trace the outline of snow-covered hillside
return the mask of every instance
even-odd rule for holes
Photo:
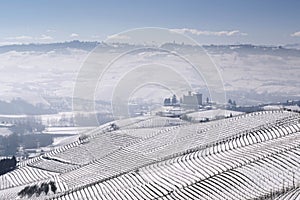
[[[252,113],[204,123],[195,123],[191,124],[177,119],[149,116],[126,119],[113,122],[88,131],[78,140],[67,145],[62,146],[41,156],[20,162],[15,170],[0,176],[0,199],[51,199],[55,200],[96,199],[228,199],[251,199],[283,197],[299,194],[300,178],[299,170],[300,164],[300,151],[299,147],[300,135],[299,113],[277,110]],[[52,186],[48,186],[51,182]]]

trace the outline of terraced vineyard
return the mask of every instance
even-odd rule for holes
[[[235,117],[203,123],[190,124],[177,119],[173,119],[158,117],[144,117],[115,121],[114,124],[120,129],[116,130],[110,129],[111,125],[107,124],[86,133],[84,138],[65,146],[60,147],[39,157],[18,163],[18,168],[0,177],[0,199],[51,199],[68,200],[103,199],[217,199],[300,199],[300,114],[284,111],[265,111],[240,115]],[[25,188],[42,188],[41,185],[52,182],[56,185],[55,190],[51,186],[49,191],[32,192],[24,195],[17,194]]]

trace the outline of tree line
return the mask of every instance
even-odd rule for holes
[[[54,193],[56,193],[57,189],[55,182],[51,181],[48,183],[43,183],[40,185],[27,186],[19,192],[18,191],[18,196],[23,197],[28,196],[28,198],[32,197],[35,193],[37,197],[38,196],[39,196],[44,192],[46,196],[51,190]]]
[[[13,158],[7,158],[0,160],[0,175],[2,175],[6,173],[15,169],[16,167],[17,162],[15,156],[11,157]]]

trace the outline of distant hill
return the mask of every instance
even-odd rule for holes
[[[130,44],[125,44],[127,43],[116,45],[109,45],[104,42],[92,41],[86,41],[72,40],[74,41],[69,41],[57,43],[50,43],[42,44],[38,43],[26,44],[20,44],[6,45],[0,46],[0,53],[11,51],[24,52],[28,51],[47,52],[55,50],[61,50],[69,48],[74,49],[79,49],[89,51],[93,50],[96,47],[100,45],[104,48],[118,49],[119,48],[126,48],[126,46],[133,46]],[[300,44],[289,44],[282,46],[253,45],[251,44],[226,45],[215,45],[203,45],[202,47],[207,50],[217,53],[227,52],[252,53],[256,52],[257,54],[261,52],[271,52],[276,54],[280,54],[280,55],[288,53],[289,55],[292,53],[299,53],[300,48]],[[159,46],[166,49],[185,48],[198,48],[195,46],[187,45],[183,44],[171,43],[166,43]]]
[[[1,100],[10,101],[14,98],[19,97],[34,105],[38,103],[47,104],[41,97],[41,95],[57,96],[58,98],[67,97],[71,98],[74,84],[79,70],[86,59],[90,51],[97,47],[100,52],[116,54],[119,52],[127,52],[133,60],[128,59],[120,60],[111,68],[111,73],[107,73],[107,83],[109,86],[102,92],[100,100],[109,101],[110,92],[117,82],[116,80],[126,71],[130,71],[137,62],[141,63],[146,62],[151,59],[155,62],[160,62],[164,60],[167,64],[178,69],[182,69],[182,76],[188,77],[194,90],[201,91],[204,96],[208,96],[204,82],[200,77],[192,76],[193,70],[187,65],[185,70],[182,63],[178,62],[175,57],[169,57],[166,52],[176,52],[183,56],[190,54],[196,57],[204,48],[212,60],[220,71],[227,97],[235,100],[239,105],[256,105],[261,103],[278,102],[284,102],[288,99],[296,100],[299,99],[299,90],[300,82],[298,77],[300,58],[300,51],[297,47],[297,44],[282,46],[275,46],[244,44],[232,45],[217,45],[193,46],[185,44],[171,43],[164,43],[159,47],[167,51],[164,53],[159,52],[150,48],[142,48],[144,45],[137,45],[122,43],[109,44],[102,42],[86,42],[75,40],[67,42],[44,44],[34,44],[12,45],[0,46],[0,59],[1,79],[0,83],[2,87],[0,91]],[[147,95],[156,101],[161,97],[160,90],[153,92],[149,90]],[[130,51],[134,49],[138,49],[135,51]]]
[[[31,51],[46,52],[54,50],[60,50],[68,48],[79,49],[90,51],[98,45],[101,43],[97,42],[86,42],[75,40],[72,41],[59,43],[39,44],[20,44],[0,46],[0,53],[2,53],[10,51],[24,52],[25,51]]]
[[[283,47],[290,49],[295,49],[300,50],[300,43],[296,43],[292,44],[288,44]]]
[[[16,115],[23,114],[30,115],[49,114],[55,113],[56,111],[49,109],[48,109],[41,107],[43,105],[33,105],[21,99],[15,99],[10,102],[2,101],[0,99],[0,114]]]

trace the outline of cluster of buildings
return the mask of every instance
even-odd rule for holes
[[[170,98],[165,98],[164,101],[164,110],[157,113],[159,115],[169,117],[179,117],[183,114],[185,114],[187,110],[198,110],[202,108],[204,104],[203,103],[202,98],[202,94],[198,93],[192,93],[190,90],[187,95],[183,95],[179,100],[177,99],[176,95],[174,95]],[[205,105],[207,106],[207,102]]]
[[[169,106],[182,107],[188,109],[196,109],[200,108],[203,104],[202,99],[202,94],[198,93],[192,93],[190,90],[187,95],[183,95],[183,98],[182,96],[178,102],[176,95],[174,95],[170,98],[165,98],[164,101],[164,106]]]

